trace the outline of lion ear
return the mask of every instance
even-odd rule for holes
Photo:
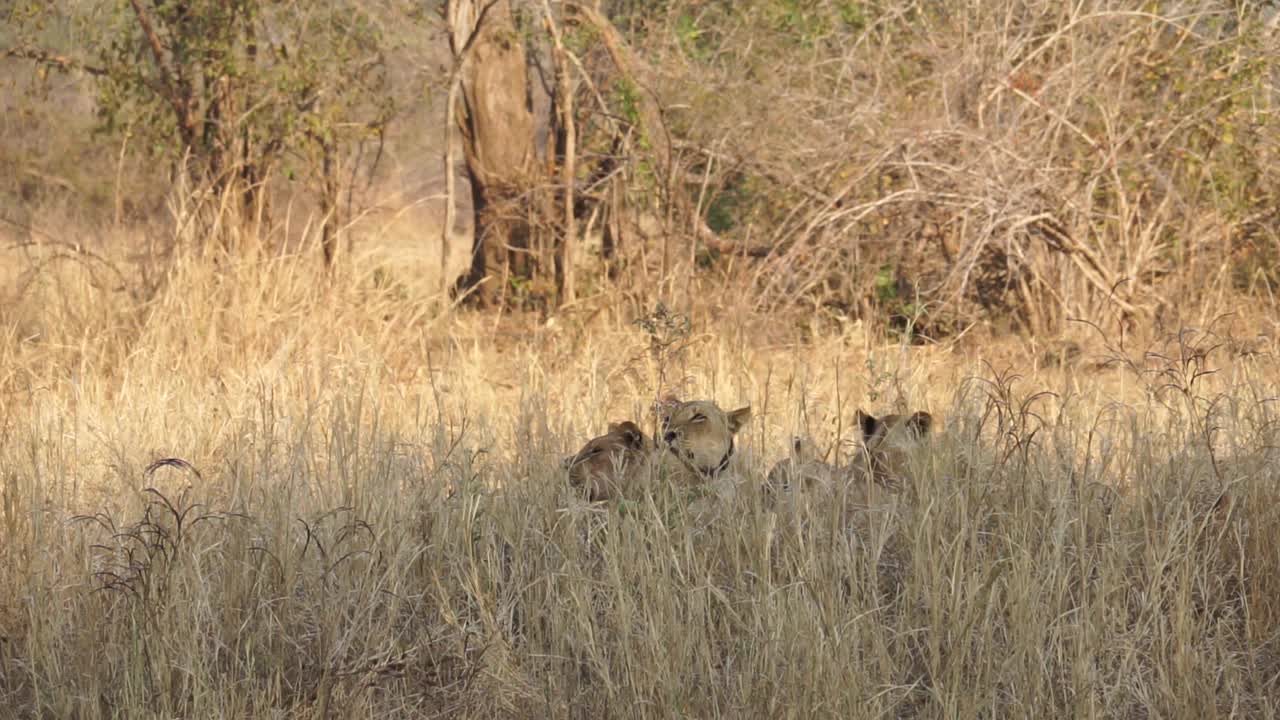
[[[855,421],[860,427],[864,442],[875,436],[880,426],[880,421],[875,417],[858,408],[855,417]]]
[[[624,421],[609,425],[609,432],[622,436],[625,445],[637,449],[643,449],[645,442],[645,438],[643,432],[638,425],[631,421]]]
[[[728,415],[728,425],[731,433],[736,433],[750,421],[752,414],[752,410],[750,406],[746,406],[732,411]]]
[[[910,416],[907,421],[907,427],[919,437],[923,437],[931,431],[933,424],[933,418],[928,412],[922,411],[917,411]]]
[[[653,404],[652,409],[656,416],[665,421],[678,406],[683,403],[677,397],[672,394],[667,394]]]

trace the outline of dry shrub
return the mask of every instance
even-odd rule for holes
[[[563,20],[564,41],[580,63],[572,71],[579,163],[573,214],[559,207],[562,177],[544,178],[493,209],[501,225],[526,223],[529,237],[510,237],[511,257],[492,270],[513,305],[552,311],[560,284],[575,278],[584,301],[614,302],[620,289],[638,306],[651,306],[652,296],[733,299],[724,303],[763,313],[818,307],[938,338],[980,323],[1051,333],[1075,316],[1123,325],[1170,313],[1203,324],[1188,306],[1219,308],[1243,294],[1271,300],[1277,242],[1275,74],[1269,59],[1280,51],[1274,11],[1267,3],[1192,0],[1133,4],[1101,0],[1067,6],[1045,0],[962,5],[850,0],[666,0],[658,3],[609,2],[603,8],[636,52],[624,63],[580,4],[517,5],[534,56],[549,50],[540,19],[546,10]],[[5,191],[24,197],[79,187],[80,205],[102,207],[112,195],[114,219],[158,214],[156,184],[136,147],[73,137],[84,118],[54,129],[38,151],[23,152],[57,115],[14,91],[13,158],[0,158],[14,171]],[[402,7],[369,8],[395,41],[395,102],[412,104],[423,70],[441,61],[440,30],[418,14],[398,30]],[[281,230],[262,217],[245,219],[251,229],[226,228],[229,195],[178,192],[178,227],[227,235],[236,249],[270,225],[270,244],[308,223]],[[397,116],[393,135],[444,147],[433,114]],[[351,157],[351,189],[359,194],[382,152]],[[589,237],[572,253],[561,240],[570,225]],[[23,80],[14,87],[39,90],[41,82]],[[56,93],[75,92],[61,80]]]
[[[1276,237],[1273,158],[1280,141],[1271,58],[1280,48],[1271,10],[1255,3],[1200,2],[1129,4],[1100,1],[1067,6],[1051,2],[930,5],[758,0],[747,3],[668,3],[640,36],[649,41],[677,133],[687,138],[682,159],[711,223],[741,246],[770,254],[750,271],[758,310],[771,311],[797,301],[865,312],[873,308],[941,335],[982,319],[1005,319],[1035,332],[1058,329],[1067,317],[1097,317],[1117,303],[1126,317],[1145,318],[1168,306],[1183,310],[1186,300],[1245,291],[1270,294],[1268,262]]]

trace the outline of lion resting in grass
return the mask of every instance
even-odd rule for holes
[[[637,492],[652,478],[664,478],[677,485],[697,485],[723,479],[735,452],[735,435],[751,418],[750,406],[727,412],[711,401],[704,400],[685,402],[669,399],[657,405],[659,436],[656,442],[650,440],[635,422],[629,421],[611,424],[607,433],[589,440],[578,453],[564,461],[572,486],[584,490],[591,501],[608,500]]]
[[[867,507],[880,506],[901,491],[903,477],[908,469],[909,455],[932,430],[933,418],[928,412],[920,411],[907,415],[892,414],[879,418],[858,409],[855,419],[860,432],[860,447],[850,463],[842,466],[829,463],[819,456],[811,441],[798,437],[793,440],[790,456],[774,465],[766,478],[766,493],[773,498],[796,492],[831,491],[847,488],[856,504]]]
[[[575,488],[584,489],[589,499],[593,501],[606,500],[620,496],[628,485],[634,484],[628,480],[634,478],[647,471],[654,444],[632,420],[609,424],[607,433],[589,440],[580,451],[573,456],[565,459],[563,465],[568,470],[570,482]]]

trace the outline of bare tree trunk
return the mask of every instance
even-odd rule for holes
[[[331,141],[323,140],[321,144],[322,157],[321,162],[321,237],[324,260],[327,267],[332,267],[336,256],[338,239],[337,228],[339,224],[338,211],[338,202],[339,188],[336,161],[336,147]]]
[[[457,213],[456,202],[456,130],[451,124],[457,116],[458,98],[460,91],[460,58],[455,63],[455,69],[450,80],[446,108],[446,127],[445,180],[446,184],[445,211],[445,221],[441,230],[440,259],[440,295],[445,298],[449,288],[448,257]],[[461,280],[465,281],[471,274],[466,272]]]
[[[475,240],[472,269],[464,283],[473,290],[482,306],[496,303],[501,289],[494,276],[505,269],[505,250],[514,234],[529,235],[520,213],[509,210],[510,203],[536,174],[535,119],[528,104],[527,56],[516,27],[510,0],[449,0],[446,11],[462,103],[454,119],[462,133],[464,153],[471,178],[475,217]]]
[[[564,138],[561,171],[564,216],[560,252],[558,258],[560,302],[571,303],[575,300],[574,249],[577,233],[577,229],[574,184],[576,173],[576,128],[573,99],[574,91],[570,73],[569,52],[565,49],[559,28],[554,19],[549,0],[543,0],[547,26],[551,33],[554,43],[556,61],[557,85],[556,102],[561,130]]]

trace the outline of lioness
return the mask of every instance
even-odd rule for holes
[[[663,445],[667,452],[675,457],[686,472],[678,474],[681,480],[695,483],[713,479],[727,469],[735,450],[734,436],[750,419],[752,410],[749,405],[727,413],[711,401],[668,401],[660,406],[660,423]]]
[[[659,405],[663,452],[658,464],[659,474],[678,486],[706,488],[701,496],[689,504],[689,511],[697,524],[703,524],[716,513],[722,502],[731,500],[737,493],[740,475],[729,468],[735,453],[735,436],[750,420],[752,412],[750,405],[727,412],[711,401],[680,402],[672,400]]]

